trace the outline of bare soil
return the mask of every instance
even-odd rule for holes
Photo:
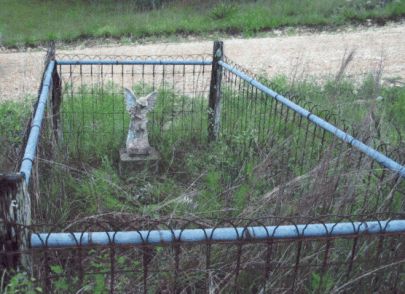
[[[309,76],[323,78],[329,75],[335,75],[339,70],[343,57],[351,51],[355,50],[354,58],[348,67],[346,73],[351,76],[357,78],[378,70],[383,64],[383,80],[390,82],[403,83],[405,79],[405,23],[395,23],[383,27],[355,28],[348,28],[333,32],[310,33],[306,32],[291,36],[287,36],[283,33],[277,37],[277,31],[272,33],[270,37],[244,39],[240,38],[225,39],[225,54],[233,60],[254,72],[271,76],[284,74],[291,78],[304,78]],[[25,99],[29,95],[36,95],[43,68],[44,49],[37,49],[29,52],[16,52],[4,51],[0,52],[0,101]],[[212,40],[169,43],[121,45],[117,44],[103,46],[99,45],[87,47],[78,45],[58,51],[58,54],[115,55],[174,55],[211,54],[212,48]]]

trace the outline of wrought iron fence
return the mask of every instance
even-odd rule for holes
[[[216,43],[212,60],[205,56],[179,57],[158,56],[133,58],[112,56],[49,56],[37,105],[31,123],[17,184],[9,185],[10,177],[1,178],[2,186],[15,188],[2,189],[3,225],[8,233],[2,235],[1,261],[3,268],[15,268],[18,260],[35,279],[35,283],[47,292],[84,292],[106,289],[112,293],[200,293],[233,292],[246,293],[317,292],[362,292],[371,289],[375,292],[400,292],[403,287],[405,254],[404,245],[405,227],[403,214],[396,214],[404,211],[403,151],[378,142],[373,146],[374,138],[363,137],[344,125],[339,129],[326,121],[339,125],[332,112],[320,110],[315,106],[294,96],[287,98],[273,91],[251,73],[223,57],[223,47]],[[236,219],[219,220],[204,218],[188,220],[173,218],[161,219],[138,218],[122,213],[113,213],[61,225],[38,225],[47,222],[47,214],[40,206],[49,206],[47,211],[69,200],[61,184],[54,193],[64,197],[50,198],[41,191],[41,185],[50,185],[45,160],[63,165],[64,161],[88,162],[97,161],[104,155],[114,157],[123,143],[129,120],[124,107],[123,87],[132,88],[138,96],[153,91],[159,92],[157,105],[151,114],[149,127],[152,144],[160,148],[171,148],[175,143],[211,147],[215,140],[229,146],[228,151],[238,155],[242,166],[248,161],[255,161],[255,175],[268,182],[270,189],[259,199],[252,199],[252,208]],[[16,213],[20,207],[25,207],[26,214]],[[368,146],[352,137],[349,133],[361,138]],[[32,206],[34,225],[29,224]],[[351,217],[341,218],[331,215],[337,213]],[[229,173],[238,176],[238,169]],[[25,190],[28,184],[31,198]]]
[[[330,216],[326,219],[334,223],[326,223],[321,219],[297,218],[293,219],[271,218],[248,220],[228,220],[224,221],[205,219],[200,220],[174,219],[134,219],[129,216],[116,214],[108,217],[91,218],[62,226],[43,226],[31,227],[31,248],[29,254],[33,261],[38,285],[46,292],[62,293],[106,289],[111,293],[211,293],[226,292],[239,293],[332,292],[336,293],[351,292],[400,292],[404,285],[405,263],[404,246],[404,220],[365,221],[365,216],[354,216],[358,221],[352,221],[348,218]],[[398,214],[395,218],[404,218]]]
[[[257,77],[231,61],[227,60],[219,62],[223,66],[222,95],[222,111],[220,136],[230,144],[240,137],[244,141],[240,152],[246,157],[252,149],[261,154],[257,168],[262,170],[261,174],[273,183],[274,188],[263,200],[263,210],[267,210],[272,201],[283,200],[278,209],[270,212],[278,215],[291,214],[292,204],[297,203],[293,213],[309,215],[336,213],[347,214],[359,214],[377,212],[402,212],[405,207],[403,201],[404,197],[403,166],[403,149],[399,146],[390,146],[379,139],[352,129],[343,123],[342,130],[327,122],[331,120],[334,124],[339,124],[332,111],[322,110],[310,101],[304,101],[293,95],[288,99],[265,86],[266,80],[261,83]],[[354,137],[363,138],[370,146],[364,144]]]
[[[207,117],[207,100],[209,88],[211,69],[211,63],[203,56],[170,57],[166,56],[141,56],[137,59],[123,60],[123,56],[105,56],[103,60],[92,60],[82,56],[77,60],[73,60],[74,56],[63,55],[57,63],[58,71],[63,85],[62,90],[63,102],[61,110],[61,128],[65,142],[74,142],[74,144],[66,144],[66,148],[86,156],[87,150],[85,142],[102,140],[104,145],[115,146],[123,141],[128,129],[129,117],[125,109],[123,87],[133,89],[136,95],[142,96],[156,90],[159,95],[158,104],[152,112],[149,127],[152,144],[159,145],[163,135],[173,138],[175,131],[178,138],[180,133],[189,140],[195,139],[201,141],[206,133]]]

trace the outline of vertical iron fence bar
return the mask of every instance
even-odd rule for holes
[[[257,114],[257,109],[259,100],[258,97],[258,90],[257,88],[253,88],[253,86],[252,85],[252,89],[254,92],[254,109],[253,113],[254,113],[253,119],[252,117],[255,127],[255,138],[259,139],[258,138],[259,129],[261,124],[261,111],[259,117]],[[259,120],[258,122],[256,121]]]
[[[145,87],[145,64],[142,64],[142,70],[141,74],[142,78],[142,95],[146,94],[145,93],[145,89],[144,91]]]
[[[237,93],[238,93],[237,97],[238,97],[236,106],[235,117],[237,119],[238,123],[237,125],[239,129],[239,135],[242,131],[242,123],[243,109],[241,110],[240,108],[242,107],[239,105],[243,103],[243,97],[244,93],[243,92],[242,79],[239,77],[237,77],[238,86]],[[237,132],[237,129],[234,130]]]
[[[165,122],[166,110],[165,101],[166,103],[166,93],[163,88],[162,94],[160,98],[162,102],[162,107],[160,119],[158,127],[159,129],[159,136],[162,137],[163,127]],[[153,86],[152,91],[155,91],[156,87],[155,83],[156,83],[155,79],[156,75],[155,71],[156,69],[154,64],[153,67],[153,75],[152,73],[153,81]]]
[[[211,257],[211,242],[208,242],[206,245],[206,257],[205,261],[206,265],[205,269],[206,271],[206,280],[205,285],[206,289],[206,293],[209,293],[210,287],[210,277]]]
[[[227,94],[228,94],[229,80],[229,73],[226,69],[223,72],[223,81],[221,91],[221,95],[223,104],[223,108],[222,121],[221,123],[222,127],[220,131],[221,137],[223,137],[223,133],[228,131],[228,112],[227,114],[228,106],[228,100],[229,98]],[[224,92],[225,89],[225,94]]]
[[[252,134],[252,136],[250,138],[248,148],[249,149],[251,148],[257,135],[257,126],[256,122],[257,118],[256,110],[257,112],[256,106],[257,108],[257,88],[255,88],[252,86],[250,86],[251,90],[251,94],[250,101],[251,108],[249,122],[250,120],[250,127]]]
[[[100,76],[101,78],[101,95],[98,95],[102,98],[100,99],[99,100],[100,104],[104,104],[106,99],[104,96],[104,66],[102,63],[101,68]],[[103,114],[99,112],[100,118],[104,115]]]
[[[152,67],[152,78],[153,82],[152,91],[155,91],[156,86],[155,81],[156,83],[155,78],[155,74],[156,76],[155,69],[155,64],[153,64]]]
[[[284,118],[284,125],[283,134],[286,139],[288,138],[287,129],[288,121],[289,113],[290,109],[286,107],[286,110]]]
[[[238,109],[238,112],[240,112],[241,123],[240,126],[240,134],[246,133],[246,125],[247,119],[248,105],[248,101],[247,96],[248,98],[247,90],[248,92],[248,87],[246,87],[246,82],[245,80],[241,80],[241,86],[242,90],[241,101],[242,109]],[[242,155],[243,159],[245,157],[246,143],[246,135],[243,139],[243,146]]]
[[[175,89],[175,65],[172,65],[172,81],[171,94],[172,98],[171,113],[171,126],[172,138],[174,138],[174,126],[175,122],[174,118],[176,114],[175,111],[175,94],[176,96]]]
[[[236,76],[232,73],[228,72],[229,76],[229,80],[227,89],[228,109],[227,108],[228,116],[228,128],[226,132],[224,132],[223,136],[227,138],[229,137],[227,136],[232,136],[233,130],[233,125],[231,125],[232,120],[233,121],[234,102],[236,99],[234,92],[234,84]]]
[[[239,285],[238,281],[240,272],[241,265],[242,251],[242,243],[239,243],[237,246],[237,255],[235,271],[234,286],[234,293],[240,293]]]
[[[71,127],[70,131],[72,136],[75,136],[72,141],[75,139],[76,145],[73,147],[77,150],[75,150],[79,155],[79,145],[77,136],[74,131],[76,127],[75,122],[76,121],[75,116],[75,105],[73,97],[74,97],[73,92],[74,84],[73,80],[73,76],[72,65],[69,65],[69,70],[70,88],[70,113]]]
[[[192,81],[192,87],[190,91],[188,92],[189,96],[195,97],[196,96],[196,92],[195,88],[196,90],[195,84],[196,86],[196,69],[195,65],[192,65],[192,78],[193,76]]]
[[[322,133],[320,145],[318,156],[318,161],[321,160],[322,156],[323,155],[325,150],[324,151],[325,138],[326,132],[323,128],[322,131]],[[361,154],[363,154],[362,152]]]
[[[214,41],[212,65],[211,78],[209,100],[208,127],[208,140],[209,142],[213,141],[217,139],[220,126],[221,106],[221,88],[222,72],[222,68],[218,62],[223,59],[223,41]]]
[[[82,133],[86,133],[87,132],[86,128],[85,119],[85,114],[84,93],[85,95],[84,91],[83,76],[83,68],[82,70],[83,65],[79,65],[80,84],[80,90],[79,88],[80,93],[81,107],[81,125]]]
[[[318,127],[315,125],[313,125],[313,132],[312,136],[311,145],[310,143],[311,150],[309,154],[309,162],[313,162],[314,156],[314,155],[316,148],[317,142],[315,141],[316,137],[316,132]]]
[[[231,111],[229,122],[235,122],[234,124],[229,126],[230,130],[229,131],[229,135],[232,136],[234,131],[237,126],[237,124],[235,120],[236,114],[236,102],[238,94],[236,92],[236,82],[237,76],[232,73],[231,72],[232,77],[231,84],[230,83],[229,103]]]
[[[291,285],[291,292],[294,293],[295,293],[295,289],[297,277],[299,273],[299,267],[301,255],[302,247],[302,243],[303,241],[299,239],[298,242],[297,247],[297,251],[295,264],[294,269],[294,274],[293,279]]]
[[[66,109],[64,105],[65,103],[62,101],[60,111],[60,128],[62,140],[64,138],[67,132],[65,124],[65,122],[67,118],[65,111],[65,109]],[[61,95],[62,99],[63,99],[65,91],[63,87],[65,86],[64,82],[64,73],[62,65],[58,64],[60,81],[61,89]],[[67,153],[67,145],[66,143],[63,149],[63,153],[64,151],[66,155]]]
[[[304,118],[301,116],[299,116],[298,120],[297,133],[297,137],[295,149],[294,164],[294,166],[297,166],[298,162],[300,162],[300,159],[299,154],[300,154],[299,150],[301,149],[300,146],[301,139],[302,135],[302,123]]]
[[[263,115],[264,115],[263,111],[265,111],[265,107],[263,105],[264,102],[263,97],[263,93],[264,92],[260,91],[257,93],[258,90],[256,88],[256,97],[257,101],[256,102],[258,105],[258,112],[259,117],[258,117],[257,136],[257,143],[261,148],[261,133],[263,122],[262,124],[263,119]]]
[[[77,261],[79,268],[78,273],[79,271],[79,277],[78,277],[80,288],[83,287],[84,279],[83,259],[83,252],[81,244],[79,244],[78,248]]]
[[[275,103],[273,98],[272,100],[272,97],[269,97],[269,95],[265,93],[264,96],[267,101],[270,100],[270,103],[267,112],[268,112],[267,115],[266,122],[264,128],[268,127],[267,128],[267,130],[265,133],[266,138],[265,142],[266,146],[269,146],[271,143],[272,138],[271,138],[273,133],[274,133],[271,127],[271,122],[273,118],[272,111],[274,103]]]
[[[121,130],[122,128],[122,136],[125,136],[125,110],[122,109],[121,113],[122,123]],[[124,65],[121,65],[121,90],[125,89],[124,88]],[[133,81],[131,84],[131,90],[133,90]],[[121,109],[121,108],[122,107],[118,108]]]
[[[264,293],[268,293],[266,292],[267,284],[268,279],[269,281],[271,270],[272,272],[272,266],[273,248],[273,239],[269,239],[271,240],[268,242],[267,241],[266,252],[265,268],[264,283],[263,287]]]
[[[134,77],[135,79],[135,74],[134,69],[135,65],[133,63],[131,66],[131,82],[132,88],[135,82]],[[142,93],[144,92],[140,93],[142,95],[145,93]]]
[[[363,170],[361,166],[363,158],[364,158],[364,154],[360,152],[359,153],[359,157],[355,166],[356,171],[362,174]],[[359,199],[361,198],[359,194],[358,193],[358,188],[356,187],[354,187],[355,191],[353,193],[353,199]],[[354,205],[351,205],[349,213],[352,214],[350,215],[355,214],[354,208],[355,209]],[[364,180],[363,181],[364,183]]]
[[[334,203],[333,201],[336,195],[336,193],[334,193],[338,190],[341,179],[342,174],[339,170],[341,162],[343,164],[345,163],[341,161],[344,161],[345,156],[345,152],[344,148],[346,147],[346,144],[342,142],[337,142],[338,146],[338,154],[337,158],[336,163],[334,166],[334,171],[333,169],[332,177],[336,177],[336,178],[333,191],[332,192],[332,197],[330,202],[330,206],[331,208]]]
[[[306,150],[308,135],[310,124],[310,123],[306,118],[305,121],[306,125],[305,132],[304,141],[302,151],[302,155],[300,165],[300,174],[303,174],[304,172],[304,166],[305,162]]]
[[[49,264],[49,251],[47,247],[45,247],[44,254],[44,277],[44,293],[52,293],[51,290],[51,280],[49,276],[50,271],[51,273],[51,268]]]
[[[284,108],[287,108],[282,104],[280,104],[279,112],[277,118],[277,125],[275,126],[276,132],[276,133],[279,139],[280,138],[285,139],[281,129],[282,129],[283,113]]]
[[[357,234],[355,238],[353,238],[353,243],[351,251],[350,259],[348,267],[346,274],[346,280],[349,280],[350,276],[352,270],[357,248],[358,238],[359,238]]]
[[[241,132],[245,131],[246,133],[248,130],[248,112],[251,105],[251,100],[250,102],[249,94],[250,84],[248,84],[244,79],[243,84],[243,93],[244,93],[243,97],[242,97],[245,104],[244,111],[244,128],[242,128]],[[244,139],[244,151],[245,151],[246,146],[246,142]],[[244,152],[242,153],[245,154]]]
[[[386,168],[383,168],[381,172],[381,174],[378,178],[377,193],[377,200],[375,204],[374,211],[377,211],[381,205],[380,204],[381,198],[383,198],[382,193],[384,193],[385,192],[380,190],[383,189],[384,185],[384,179],[387,171]],[[385,212],[385,209],[384,210]]]
[[[285,173],[285,178],[284,182],[287,182],[289,178],[289,166],[288,162],[290,157],[291,144],[289,143],[290,137],[287,133],[287,126],[289,122],[288,120],[289,118],[289,114],[290,110],[287,108],[286,107],[286,111],[284,123],[284,130],[285,144],[287,144],[284,152],[282,152],[282,159],[282,163]]]
[[[403,275],[405,271],[404,266],[405,268],[405,262],[401,262],[397,267],[395,278],[393,293],[397,293],[398,287],[398,283],[402,281],[403,284],[404,282],[402,277],[401,279],[401,275]],[[399,250],[395,250],[395,253],[400,252],[399,255],[401,258],[405,257],[405,243],[403,242],[399,242],[397,243],[401,244],[401,248]],[[401,238],[400,236],[399,238]]]
[[[111,88],[112,106],[112,134],[114,138],[115,136],[115,123],[116,109],[115,105],[116,95],[114,89],[115,85],[114,84],[114,65],[111,65]]]
[[[329,237],[326,241],[326,247],[323,260],[322,267],[320,275],[320,279],[317,291],[318,294],[321,294],[323,282],[324,280],[324,275],[326,274],[327,270],[328,261],[330,248],[331,246],[331,242],[332,242],[330,238]]]
[[[190,115],[191,119],[190,128],[190,137],[192,137],[194,133],[194,126],[195,118],[194,120],[195,110],[195,99],[191,99],[191,111]],[[192,68],[192,90],[187,93],[192,96],[195,94],[195,65],[193,65]]]
[[[369,160],[370,165],[369,170],[367,175],[367,179],[365,185],[366,183],[366,190],[364,194],[362,195],[364,195],[363,199],[363,203],[362,208],[365,208],[367,203],[367,201],[370,197],[371,193],[371,187],[373,172],[374,162],[370,161]]]
[[[165,65],[162,65],[162,81],[161,85],[162,89],[162,93],[164,93],[163,103],[167,99],[169,100],[167,96],[166,85],[165,81],[166,77],[166,74]],[[172,115],[172,109],[167,110],[165,105],[163,105],[162,110],[163,113],[167,114],[168,117],[169,115],[169,120],[166,122],[169,123],[170,121],[170,115]],[[165,125],[165,120],[163,119],[161,123],[160,130],[160,135],[162,138],[163,133],[163,129]],[[173,138],[173,126],[171,123],[170,127],[171,131],[171,138]],[[170,101],[168,101],[168,104],[170,104]]]
[[[384,242],[384,237],[382,234],[379,238],[377,246],[375,258],[374,263],[374,267],[378,267],[379,263],[380,265],[381,255],[383,250]],[[370,288],[372,289],[373,293],[378,293],[379,288],[381,285],[380,278],[379,280],[378,272],[376,272],[376,275],[373,280],[372,278],[372,283]]]
[[[145,293],[149,292],[146,290],[148,289],[147,285],[147,281],[149,273],[149,265],[153,258],[155,254],[155,250],[154,247],[148,247],[148,246],[143,248],[142,259],[143,273],[143,277],[144,293]]]
[[[205,103],[204,93],[205,69],[205,65],[202,65],[201,80],[201,88],[200,88],[198,96],[199,96],[201,106],[200,113],[200,129],[199,131],[200,135],[199,142],[203,142],[203,128],[204,130],[203,120],[205,109]]]
[[[173,293],[178,293],[178,281],[180,269],[180,257],[181,249],[179,244],[175,244],[173,250],[174,248],[175,254],[175,265],[174,274]]]
[[[279,103],[277,100],[274,103],[274,112],[271,120],[270,127],[272,130],[272,135],[271,133],[272,138],[271,142],[270,147],[273,147],[275,140],[279,138],[279,133],[278,135],[276,129],[277,129],[275,125],[277,121],[277,110]],[[272,97],[271,99],[273,100]]]
[[[237,119],[237,112],[240,94],[236,91],[237,85],[237,81],[239,78],[235,74],[231,74],[233,75],[233,79],[231,87],[232,89],[231,95],[232,103],[232,107],[233,111],[232,114],[231,121],[235,122],[232,127],[232,136],[235,130],[236,131],[238,124],[236,123]]]
[[[181,121],[182,127],[181,125],[182,131],[185,135],[187,133],[185,127],[184,122],[185,124],[185,119],[187,116],[185,108],[185,89],[186,71],[186,65],[183,65],[182,70],[182,78],[183,82],[182,89],[182,94],[181,101],[182,99],[181,106]]]
[[[90,80],[91,86],[91,91],[92,109],[92,123],[93,137],[94,137],[96,132],[95,123],[96,119],[95,118],[95,106],[96,102],[95,99],[94,86],[93,69],[93,65],[90,65],[90,76],[91,82]]]
[[[115,247],[112,245],[110,248],[110,293],[112,294],[116,291],[114,291],[115,277]]]

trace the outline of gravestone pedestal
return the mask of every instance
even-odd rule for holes
[[[122,176],[128,176],[132,174],[136,174],[136,173],[141,171],[146,168],[147,168],[153,171],[157,171],[158,167],[158,163],[160,159],[160,156],[156,149],[150,146],[149,154],[132,154],[128,153],[126,149],[124,148],[120,150],[119,174]]]

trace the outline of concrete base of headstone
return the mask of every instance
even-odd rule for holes
[[[160,158],[160,155],[155,148],[151,147],[149,154],[145,155],[146,154],[128,154],[126,150],[121,148],[120,153],[119,172],[121,176],[127,176],[143,170],[147,168],[153,171],[157,171]]]

